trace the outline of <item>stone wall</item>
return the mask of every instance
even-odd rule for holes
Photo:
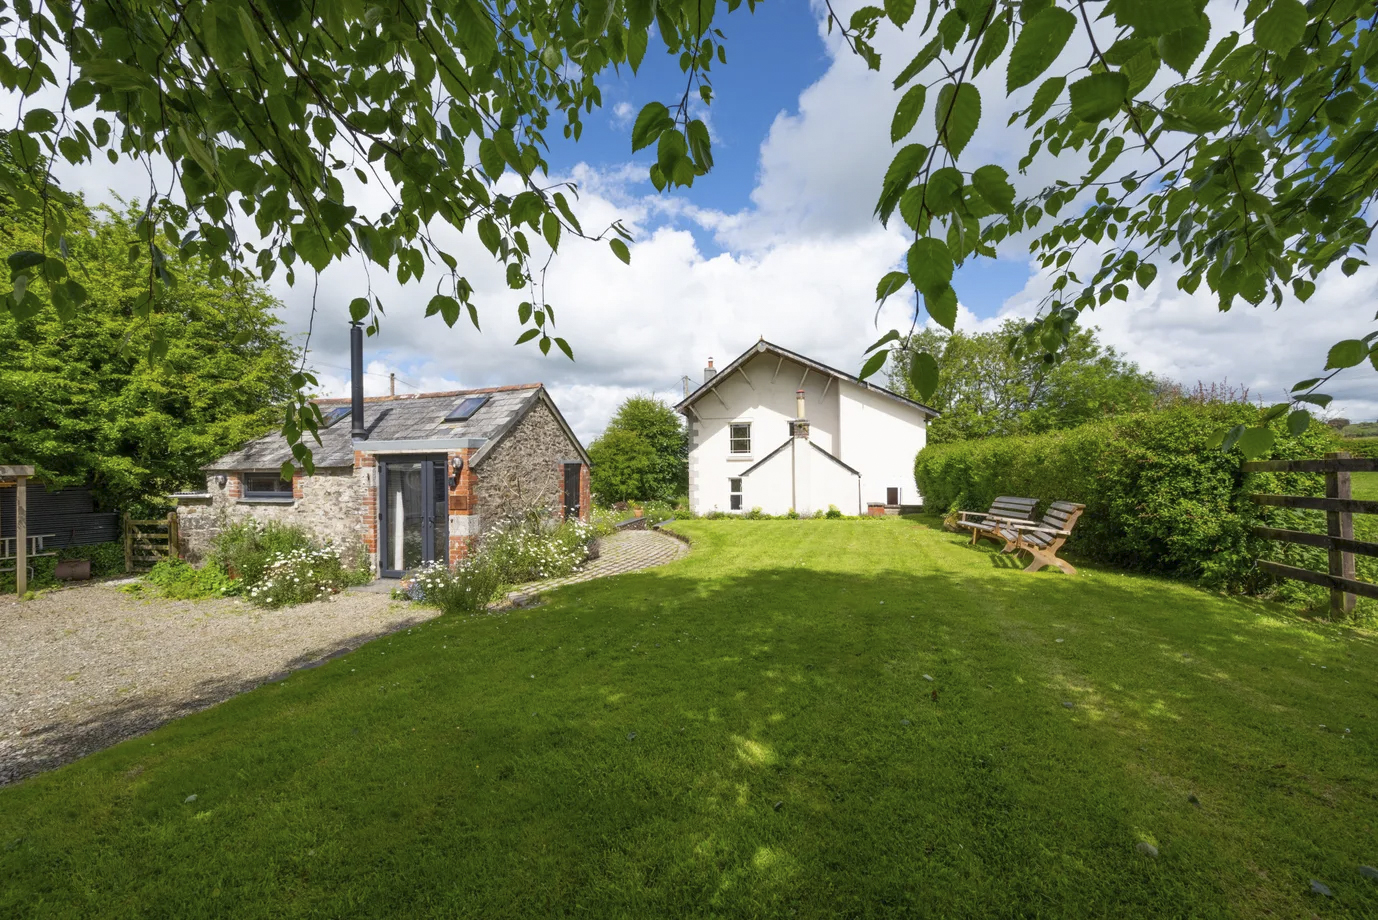
[[[302,527],[320,540],[330,542],[340,550],[347,563],[352,562],[350,555],[363,545],[366,537],[366,517],[360,510],[368,506],[376,471],[370,467],[356,471],[352,469],[318,469],[315,475],[307,476],[298,471],[293,483],[293,501],[242,499],[242,480],[238,474],[220,474],[209,474],[207,484],[208,498],[179,498],[177,511],[181,549],[184,557],[196,563],[204,558],[215,535],[228,525],[251,518],[265,523],[270,521]]]
[[[579,459],[580,453],[547,405],[539,400],[528,413],[481,463],[474,486],[474,500],[482,519],[480,530],[505,516],[535,511],[557,515],[561,513],[561,499],[563,492],[563,468],[561,461]]]

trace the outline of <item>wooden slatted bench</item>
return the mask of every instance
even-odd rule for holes
[[[1037,504],[1038,499],[1007,496],[996,497],[987,513],[961,511],[957,526],[972,530],[972,546],[983,538],[1004,544],[1004,552],[1014,550],[1014,533],[1009,530],[1009,525],[1017,523],[1036,525],[1036,521],[1030,519]]]
[[[1049,565],[1055,565],[1068,575],[1076,575],[1076,570],[1072,565],[1057,557],[1057,553],[1066,541],[1085,508],[1083,504],[1064,502],[1053,502],[1040,524],[1015,524],[1008,527],[1016,552],[1028,552],[1032,558],[1031,564],[1023,571],[1036,572]]]
[[[34,576],[33,559],[40,557],[56,557],[58,552],[46,549],[46,540],[55,539],[56,534],[28,535],[25,559],[27,576],[31,581]],[[5,537],[0,539],[0,574],[17,573],[17,537]]]

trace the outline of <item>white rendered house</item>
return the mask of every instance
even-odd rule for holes
[[[921,502],[913,481],[914,456],[925,446],[927,421],[938,414],[934,409],[763,340],[718,372],[710,359],[703,383],[675,407],[686,416],[689,430],[689,501],[694,513],[746,511],[758,507],[767,514],[782,515],[793,509],[802,516],[834,506],[849,516],[866,513],[868,505],[896,506]]]

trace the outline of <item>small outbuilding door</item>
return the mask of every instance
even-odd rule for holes
[[[581,489],[580,485],[582,464],[575,462],[566,462],[564,466],[563,505],[564,519],[579,518],[581,513],[580,498]]]
[[[430,562],[448,563],[448,508],[447,465],[444,457],[402,457],[380,458],[378,502],[380,520],[379,559],[380,574],[385,577],[396,577]]]

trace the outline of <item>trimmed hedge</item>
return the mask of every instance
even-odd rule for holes
[[[927,505],[936,510],[985,510],[997,495],[1039,497],[1041,513],[1055,499],[1086,504],[1067,549],[1084,558],[1195,581],[1232,592],[1310,595],[1292,582],[1282,589],[1253,565],[1259,556],[1282,558],[1283,551],[1249,533],[1256,522],[1325,532],[1307,513],[1256,506],[1245,497],[1248,492],[1323,495],[1323,478],[1317,474],[1243,474],[1238,451],[1223,454],[1206,443],[1220,428],[1241,423],[1257,424],[1259,409],[1245,405],[1218,405],[1121,416],[1072,429],[1031,436],[970,441],[924,448],[915,459],[915,479]],[[1340,447],[1334,431],[1315,422],[1299,436],[1291,436],[1281,424],[1274,425],[1278,440],[1268,457],[1283,459],[1315,458]],[[1324,552],[1316,550],[1320,563],[1288,549],[1288,561],[1324,571]]]

